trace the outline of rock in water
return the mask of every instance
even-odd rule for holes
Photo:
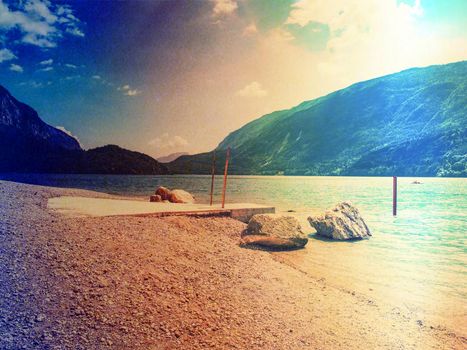
[[[315,228],[318,235],[338,240],[362,239],[371,237],[371,232],[361,216],[357,208],[356,208],[347,202],[342,202],[332,209],[325,212],[324,216],[316,217],[309,217],[308,220],[311,226]]]
[[[162,202],[162,197],[159,195],[151,195],[150,198],[150,202]]]
[[[162,200],[169,200],[171,193],[172,192],[168,189],[162,186],[161,186],[157,188],[155,192],[155,195],[157,195],[161,196]]]
[[[183,190],[177,189],[173,189],[175,190],[172,190],[170,195],[168,199],[169,199],[170,202],[175,203],[195,203],[195,199],[194,198],[190,193]]]
[[[277,249],[293,249],[302,248],[307,244],[308,240],[307,236],[302,230],[299,222],[295,217],[275,214],[255,214],[250,220],[242,238],[241,245],[248,245],[252,244]]]

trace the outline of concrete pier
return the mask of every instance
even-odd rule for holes
[[[224,209],[221,205],[193,204],[160,203],[132,200],[94,198],[82,197],[62,196],[49,199],[48,204],[48,208],[64,215],[76,217],[89,216],[153,216],[157,217],[181,215],[208,216],[228,216],[241,221],[246,222],[255,214],[266,213],[275,213],[274,207],[250,203],[238,203],[226,204]]]

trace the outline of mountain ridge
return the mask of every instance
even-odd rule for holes
[[[224,151],[229,145],[232,149],[231,173],[236,174],[334,175],[383,176],[467,176],[466,136],[467,112],[467,60],[443,65],[437,65],[421,68],[412,68],[399,72],[357,83],[310,101],[306,101],[290,109],[273,112],[252,121],[229,134],[215,149],[220,155],[217,172],[221,170]],[[174,173],[209,173],[212,151],[197,155],[181,157],[168,165]]]
[[[19,101],[11,95],[7,89],[0,84],[0,126],[4,128],[13,128],[18,132],[24,134],[29,134],[35,137],[41,138],[46,141],[49,141],[59,147],[71,150],[81,150],[79,143],[75,138],[56,128],[44,122],[38,115],[36,111],[29,106]]]
[[[137,152],[127,150],[115,145],[108,145],[84,151],[77,140],[63,131],[49,125],[42,120],[34,109],[14,98],[5,87],[0,85],[0,172],[71,173],[124,174],[168,174],[169,170],[150,156]]]
[[[159,157],[156,159],[161,163],[168,163],[173,161],[180,157],[180,156],[189,155],[189,153],[187,152],[174,152],[176,153],[172,153],[165,156]]]

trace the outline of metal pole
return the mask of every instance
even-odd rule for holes
[[[230,147],[227,148],[225,167],[224,171],[224,175],[223,189],[222,196],[222,208],[224,208],[225,204],[225,198],[227,181],[227,177],[228,169],[230,154]]]
[[[393,178],[393,216],[396,216],[397,214],[397,178],[395,175]]]
[[[213,153],[212,164],[212,175],[211,184],[210,201],[210,206],[212,206],[213,202],[213,194],[214,186],[215,172],[215,168],[216,154],[214,149]]]

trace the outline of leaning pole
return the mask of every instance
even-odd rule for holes
[[[227,178],[229,162],[230,154],[230,147],[227,148],[227,149],[225,166],[224,171],[223,192],[222,190],[222,208],[226,207],[225,206],[225,199],[227,182]]]

